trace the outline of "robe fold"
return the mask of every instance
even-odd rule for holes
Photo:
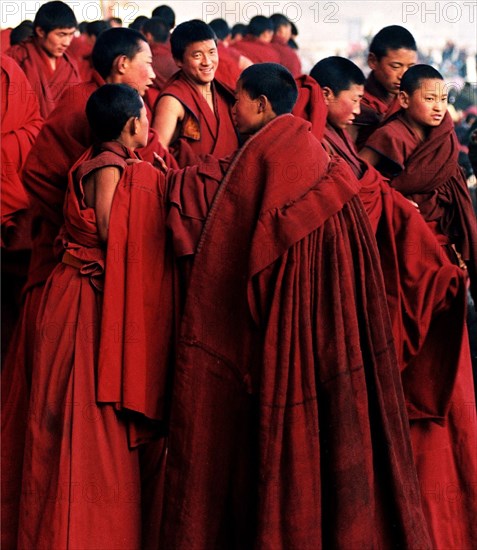
[[[280,58],[280,63],[284,66],[290,71],[294,78],[298,78],[302,73],[301,66],[301,62],[299,57],[297,51],[293,49],[289,46],[287,42],[283,42],[281,39],[276,36],[274,36],[271,43],[272,45],[278,53]]]
[[[152,66],[156,77],[153,80],[153,85],[157,90],[161,91],[165,85],[169,80],[179,69],[172,56],[171,50],[169,42],[163,43],[154,42],[150,44],[152,56]]]
[[[173,96],[185,107],[186,115],[182,122],[179,137],[170,145],[170,150],[180,167],[196,164],[200,155],[211,154],[217,158],[225,157],[234,152],[239,146],[237,133],[233,123],[231,111],[235,100],[232,91],[215,79],[212,85],[215,114],[210,108],[206,100],[202,95],[187,79],[182,72],[178,72],[165,86],[160,97],[167,95]]]
[[[400,104],[398,100],[398,96],[389,94],[385,88],[376,80],[372,70],[365,83],[364,94],[360,104],[361,112],[355,117],[354,124],[358,130],[356,142],[357,149],[359,150],[363,147],[370,136],[380,125],[384,121],[400,109]]]
[[[50,113],[54,110],[62,94],[70,87],[82,81],[77,65],[74,59],[69,57],[68,53],[64,53],[62,57],[56,58],[56,67],[54,70],[50,64],[49,59],[35,38],[32,38],[12,47],[5,53],[15,59],[25,73],[39,101],[41,115],[46,119]]]
[[[230,88],[234,92],[236,88],[236,84],[241,73],[241,69],[239,67],[239,60],[241,54],[232,48],[225,46],[220,41],[217,45],[217,47],[219,58],[219,63],[215,75],[218,80]]]
[[[351,172],[341,159],[330,161],[306,123],[290,115],[280,116],[250,138],[234,159],[214,199],[194,261],[180,335],[175,369],[166,478],[165,517],[163,524],[163,547],[179,549],[230,548],[305,549],[392,547],[427,548],[431,547],[420,504],[419,489],[412,458],[407,420],[381,274],[376,265],[377,248]]]
[[[348,133],[326,126],[324,139],[326,146],[346,160],[361,184],[360,195],[376,235],[394,337],[402,372],[402,380],[411,431],[415,461],[421,488],[423,506],[434,548],[471,548],[477,532],[475,521],[477,506],[470,488],[477,478],[477,425],[475,414],[470,414],[473,398],[473,381],[465,322],[465,276],[461,269],[450,262],[419,212],[397,191],[391,188],[378,171],[358,157]],[[447,499],[446,494],[450,491],[455,498]]]
[[[274,46],[270,43],[264,42],[250,35],[248,35],[238,42],[234,42],[233,47],[254,63],[265,63],[263,62],[281,63],[280,55]]]
[[[444,244],[451,258],[455,258],[455,254],[449,245],[454,245],[468,267],[473,297],[477,297],[477,222],[466,180],[457,161],[459,147],[450,116],[448,112],[439,126],[430,129],[426,140],[422,142],[413,129],[407,124],[401,111],[375,132],[366,145],[381,155],[388,164],[384,168],[391,178],[391,185],[406,197],[416,202],[422,215]]]
[[[322,140],[325,128],[327,115],[327,108],[325,104],[321,87],[313,78],[307,75],[303,75],[295,79],[298,89],[298,97],[292,112],[296,116],[300,117],[308,121],[312,124],[311,131],[320,142]]]

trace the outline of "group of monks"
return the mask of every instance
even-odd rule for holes
[[[67,4],[57,0],[41,4],[33,22],[33,36],[2,53],[2,314],[9,325],[2,335],[2,549],[281,549],[354,548],[471,549],[477,539],[477,425],[473,365],[476,333],[470,329],[477,302],[477,224],[465,178],[457,162],[459,148],[447,107],[446,84],[436,68],[418,63],[416,41],[405,28],[393,24],[378,32],[369,46],[369,77],[350,60],[335,55],[318,61],[308,76],[302,73],[289,19],[282,15],[252,17],[243,40],[233,41],[226,20],[176,22],[170,6],[160,6],[131,28],[96,21],[78,38],[75,14]]]

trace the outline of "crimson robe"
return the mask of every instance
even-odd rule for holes
[[[272,121],[249,140],[237,154],[216,195],[195,256],[182,323],[175,368],[166,479],[163,547],[188,550],[210,548],[352,548],[389,547],[430,548],[430,543],[420,505],[419,492],[410,445],[406,414],[380,270],[376,267],[377,249],[350,171],[342,160],[329,162],[320,144],[310,132],[308,124],[288,114]]]
[[[416,202],[423,217],[434,230],[444,244],[451,258],[456,257],[448,244],[453,244],[468,266],[473,296],[477,298],[477,222],[466,180],[457,161],[459,148],[450,114],[446,113],[443,121],[439,126],[431,128],[424,143],[405,120],[401,111],[375,132],[366,145],[381,155],[387,165],[382,167],[392,176],[391,185],[405,196]]]
[[[248,58],[254,63],[265,63],[263,62],[281,63],[280,55],[271,43],[266,43],[250,35],[246,35],[242,40],[235,42],[233,46],[237,50],[243,55]]]
[[[152,56],[152,66],[156,77],[153,80],[153,85],[157,90],[161,91],[170,78],[179,70],[179,68],[173,59],[169,42],[165,43],[160,43],[154,42],[150,44]]]
[[[182,167],[196,163],[199,155],[210,154],[217,158],[221,158],[227,156],[236,150],[239,145],[237,133],[233,123],[231,111],[235,100],[232,91],[215,79],[212,85],[215,114],[210,108],[206,100],[202,95],[187,79],[181,71],[174,76],[164,88],[160,97],[167,95],[175,97],[185,108],[186,115],[181,125],[180,135],[171,145],[170,149],[176,159],[178,164]]]
[[[356,141],[357,150],[360,150],[366,143],[371,134],[379,127],[381,123],[400,109],[400,104],[398,100],[398,96],[389,94],[385,88],[376,80],[372,70],[365,82],[364,90],[364,94],[360,104],[361,112],[356,116],[353,124],[358,128],[358,133]]]
[[[75,59],[80,73],[81,79],[86,82],[90,80],[92,76],[93,69],[91,56],[93,48],[93,44],[89,42],[85,34],[81,34],[80,36],[74,37],[67,51],[69,56]]]
[[[54,71],[50,64],[49,59],[35,38],[31,38],[19,44],[11,47],[6,53],[16,60],[25,73],[39,101],[41,115],[46,119],[50,113],[54,110],[62,94],[70,87],[82,81],[76,62],[69,57],[68,53],[64,53],[62,57],[56,58],[56,67]]]
[[[477,425],[475,414],[469,414],[473,396],[473,380],[465,321],[465,278],[460,268],[450,263],[432,232],[416,209],[397,191],[391,188],[378,171],[360,159],[348,134],[327,125],[324,138],[325,144],[347,161],[361,184],[360,195],[374,229],[379,249],[394,337],[401,366],[403,385],[411,428],[414,456],[421,488],[422,501],[434,548],[470,548],[477,535],[477,504],[470,488],[477,477]],[[451,500],[445,497],[449,489],[456,498]]]
[[[227,86],[233,91],[236,89],[236,85],[241,72],[238,62],[241,54],[232,48],[224,46],[220,41],[217,45],[219,60],[219,64],[216,71],[216,78]]]
[[[285,42],[275,35],[273,38],[271,43],[278,53],[280,58],[280,63],[288,69],[295,78],[299,77],[302,73],[301,62],[299,57],[297,51],[290,47],[286,41]]]
[[[327,115],[327,108],[325,104],[321,87],[313,78],[307,75],[303,75],[295,79],[298,89],[298,97],[293,109],[292,114],[311,122],[311,131],[318,140],[322,140],[325,128]]]

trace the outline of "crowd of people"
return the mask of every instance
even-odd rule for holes
[[[163,4],[125,28],[117,17],[78,25],[73,10],[60,0],[43,3],[33,19],[10,31],[11,46],[1,53],[2,97],[2,411],[2,549],[279,549],[354,548],[471,549],[477,539],[477,424],[474,380],[477,372],[477,221],[468,184],[477,168],[477,130],[471,117],[458,139],[448,107],[448,89],[440,71],[419,59],[415,37],[401,25],[384,26],[369,42],[368,76],[350,59],[336,55],[318,60],[308,75],[302,72],[294,25],[282,14],[253,17],[247,25],[231,26],[223,19],[176,22],[172,8]]]

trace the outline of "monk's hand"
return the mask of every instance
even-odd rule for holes
[[[162,157],[160,157],[158,153],[155,152],[153,153],[154,157],[154,161],[153,166],[155,167],[164,173],[167,173],[168,169],[168,168],[165,162]]]
[[[143,162],[143,161],[137,158],[127,158],[126,160],[126,164],[131,165],[136,163],[140,163]]]

